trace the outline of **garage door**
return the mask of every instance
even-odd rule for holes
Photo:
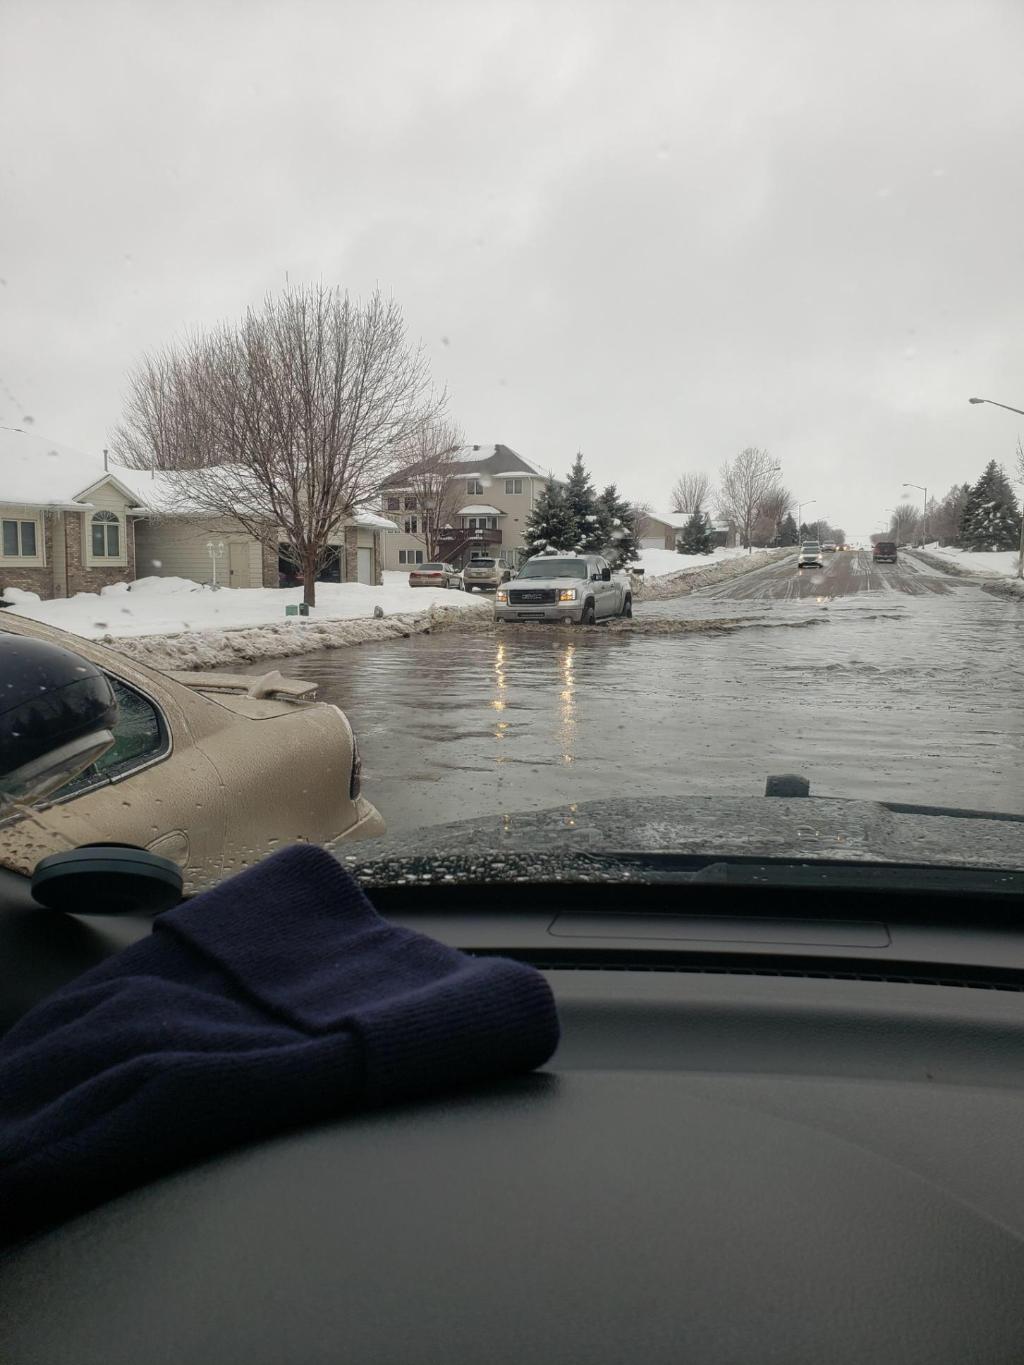
[[[357,577],[359,582],[370,585],[374,583],[372,558],[373,554],[372,547],[357,547]]]

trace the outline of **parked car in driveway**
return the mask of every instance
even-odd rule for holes
[[[282,677],[277,671],[262,676],[196,672],[160,673],[99,643],[5,612],[0,630],[57,643],[101,668],[112,684],[119,707],[112,748],[75,781],[55,792],[37,818],[0,826],[0,865],[28,874],[43,855],[99,840],[120,842],[150,849],[182,866],[188,891],[210,885],[290,842],[345,842],[383,834],[384,822],[376,809],[360,793],[360,759],[353,730],[341,709],[315,700],[316,684]]]
[[[588,624],[615,616],[632,617],[632,594],[629,582],[625,577],[613,574],[607,561],[600,556],[586,555],[538,555],[528,561],[513,580],[495,591],[495,620],[504,622],[541,621]]]
[[[817,542],[805,542],[801,547],[798,559],[798,568],[813,567],[823,567],[824,560],[821,545]]]
[[[463,568],[463,579],[465,590],[471,592],[477,587],[495,590],[512,577],[512,566],[505,561],[498,558],[480,557],[471,559]]]
[[[439,562],[418,565],[409,572],[409,587],[435,587],[463,589],[462,572],[449,563]]]

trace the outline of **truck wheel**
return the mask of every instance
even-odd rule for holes
[[[581,617],[581,625],[594,625],[596,621],[594,604],[589,601],[584,607]]]
[[[621,613],[622,617],[631,619],[633,615],[632,606],[632,601],[631,596],[627,595],[624,602],[622,611]]]

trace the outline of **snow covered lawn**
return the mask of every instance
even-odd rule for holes
[[[747,556],[748,552],[741,547],[718,547],[709,556],[697,555],[682,555],[674,551],[660,548],[642,550],[638,562],[645,571],[645,576],[649,579],[659,576],[706,569],[727,560]],[[755,549],[751,557],[763,554],[763,550]]]
[[[996,577],[1016,577],[1018,564],[1018,551],[970,552],[954,547],[940,547],[936,542],[922,547],[926,553],[935,557],[948,560],[966,571]]]
[[[382,588],[355,583],[317,585],[317,606],[310,610],[309,618],[286,618],[285,606],[302,602],[302,589],[211,589],[188,579],[152,577],[104,588],[99,594],[81,593],[71,598],[42,601],[34,594],[8,588],[4,595],[13,612],[86,637],[116,639],[147,636],[169,636],[192,632],[234,630],[290,622],[300,626],[315,622],[372,618],[378,605],[386,615],[420,616],[437,607],[491,614],[491,598],[438,588],[409,588],[406,573],[387,572]]]

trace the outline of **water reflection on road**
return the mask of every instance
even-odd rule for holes
[[[766,773],[799,770],[819,793],[1024,811],[1024,613],[1019,606],[953,582],[948,592],[901,593],[870,590],[832,597],[827,591],[784,602],[750,597],[749,579],[742,600],[722,593],[649,604],[638,612],[642,616],[760,615],[768,626],[826,612],[828,624],[809,629],[750,629],[728,635],[634,635],[559,627],[432,635],[299,657],[279,663],[286,674],[317,679],[321,697],[343,707],[357,731],[364,759],[364,788],[395,832],[483,814],[560,806],[606,797],[696,793],[761,794]]]

